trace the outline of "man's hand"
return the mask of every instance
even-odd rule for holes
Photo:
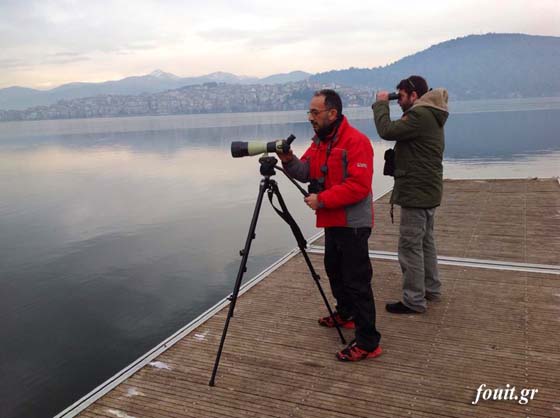
[[[381,90],[382,91],[378,91],[376,95],[376,101],[389,101],[389,93],[390,92]]]
[[[292,150],[290,149],[287,153],[283,153],[277,152],[278,157],[282,163],[286,163],[292,160],[294,157]]]
[[[305,197],[304,200],[305,202],[311,209],[316,210],[319,208],[320,204],[319,200],[318,199],[318,195],[314,193],[310,194],[308,195],[310,196]]]

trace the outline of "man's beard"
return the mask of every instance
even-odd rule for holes
[[[410,103],[405,103],[407,104],[400,105],[402,111],[405,112],[411,108],[412,106],[412,104]]]
[[[325,140],[329,138],[332,134],[338,127],[340,125],[341,119],[337,119],[332,123],[330,125],[324,126],[318,129],[314,129],[317,136],[320,140]]]

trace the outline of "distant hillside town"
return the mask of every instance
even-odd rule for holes
[[[370,106],[377,89],[392,90],[401,79],[413,74],[425,76],[431,87],[447,87],[451,99],[486,99],[532,97],[560,97],[560,37],[517,34],[491,34],[473,35],[446,41],[382,67],[335,70],[312,75],[301,71],[274,75],[260,79],[219,72],[204,76],[183,78],[158,70],[146,75],[99,83],[72,83],[47,91],[42,91],[21,87],[0,88],[0,117],[0,121],[6,121],[155,115],[230,112],[251,112],[305,109],[314,90],[326,87],[335,88],[341,93],[345,106]]]
[[[0,110],[0,121],[88,118],[182,114],[274,111],[305,109],[313,93],[324,86],[306,81],[302,82],[273,85],[243,85],[212,82],[154,94],[130,95],[106,95],[62,101],[50,106],[39,106],[23,110]],[[331,85],[340,92],[346,107],[371,105],[374,93],[370,90]]]

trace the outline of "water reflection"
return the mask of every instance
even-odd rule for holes
[[[119,147],[64,147],[52,145],[0,152],[2,204],[0,208],[0,266],[2,293],[0,324],[6,338],[1,349],[3,358],[10,359],[10,369],[4,369],[0,389],[10,402],[1,416],[50,416],[107,378],[222,298],[231,290],[239,262],[238,250],[242,248],[258,190],[260,176],[257,158],[232,159],[227,148],[189,146],[172,153],[140,151],[125,144]],[[296,244],[289,230],[265,202],[248,268],[248,279]],[[284,197],[307,237],[314,232],[312,213],[303,205],[302,198],[292,185],[278,175]]]

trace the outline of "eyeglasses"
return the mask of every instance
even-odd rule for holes
[[[327,108],[329,109],[318,110],[314,109],[307,111],[307,115],[309,116],[310,115],[314,117],[316,117],[320,114],[324,112],[332,110],[332,109]]]

